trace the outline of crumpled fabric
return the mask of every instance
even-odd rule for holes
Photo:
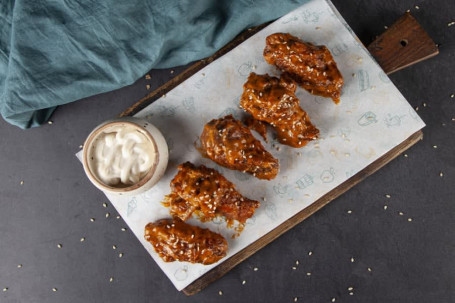
[[[19,127],[26,128],[37,126],[48,120],[56,106],[132,84],[153,68],[167,68],[185,64],[211,55],[245,29],[278,18],[309,0],[192,0],[131,0],[125,1],[109,0],[4,0],[0,2],[0,113],[6,121]]]

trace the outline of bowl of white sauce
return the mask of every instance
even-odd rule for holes
[[[92,131],[85,142],[83,152],[83,166],[88,177],[95,186],[104,192],[121,195],[135,195],[147,191],[159,181],[165,172],[168,162],[168,147],[164,137],[158,129],[148,121],[140,118],[125,117],[104,122]]]

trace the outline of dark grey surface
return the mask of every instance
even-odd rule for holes
[[[439,56],[392,75],[392,80],[425,121],[424,140],[406,152],[408,157],[401,156],[308,219],[267,246],[197,295],[189,298],[176,290],[130,231],[122,232],[123,223],[102,193],[90,184],[74,154],[92,129],[101,122],[115,116],[146,94],[145,83],[150,83],[153,90],[183,69],[176,67],[174,75],[168,71],[153,71],[151,81],[140,80],[132,86],[60,107],[51,118],[54,124],[24,131],[0,121],[0,302],[234,302],[293,302],[295,296],[299,302],[330,302],[334,296],[337,302],[455,302],[455,120],[455,99],[449,96],[455,93],[455,26],[449,27],[448,23],[455,20],[455,2],[451,0],[423,1],[349,1],[335,0],[335,5],[364,43],[368,43],[409,8],[434,40],[441,45]],[[349,295],[349,286],[354,287],[354,296]],[[297,259],[300,264],[293,270]]]

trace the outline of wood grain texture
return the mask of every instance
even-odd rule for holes
[[[225,274],[238,264],[311,215],[385,165],[423,138],[423,131],[417,131],[400,144],[353,176],[273,230],[205,274],[185,288],[183,292],[187,295],[194,295],[211,283]],[[439,53],[436,45],[411,15],[407,13],[371,44],[368,49],[384,70],[388,74],[431,57]],[[124,111],[120,116],[130,116],[136,114],[157,99],[171,90],[207,65],[228,52],[247,39],[268,25],[268,23],[245,31],[211,57],[198,61],[173,79],[149,94]],[[406,41],[406,46],[401,45],[402,41]]]
[[[434,56],[439,53],[438,47],[416,20],[410,13],[405,13],[402,17],[397,20],[392,26],[368,46],[369,51],[387,74],[389,74]]]

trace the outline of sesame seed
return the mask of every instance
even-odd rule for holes
[[[20,181],[20,185],[23,185],[24,183],[24,181]]]
[[[104,203],[102,204],[105,209],[108,205],[107,204],[107,203]]]
[[[314,253],[311,251],[307,254],[310,256]]]
[[[385,197],[389,199],[390,197],[391,199],[391,195],[390,194],[386,194]]]
[[[18,264],[17,267],[18,268],[22,268],[22,264]]]
[[[440,177],[443,177],[443,173],[442,170],[439,174]]]
[[[6,288],[3,288],[3,292],[6,292],[8,289],[8,287],[4,287]]]
[[[109,282],[113,282],[114,280],[113,276],[112,278],[111,276],[109,279]]]
[[[146,74],[145,77],[145,79],[149,80],[150,78],[151,80],[151,76],[148,74]]]
[[[148,89],[149,91],[151,87],[148,83],[146,86],[147,91]]]
[[[311,276],[311,272],[307,272],[306,274],[307,276]]]
[[[424,102],[423,105],[425,107],[428,105]]]
[[[294,266],[294,267],[291,268],[294,270],[298,269]]]
[[[388,206],[386,205],[384,205],[384,210],[387,210]]]
[[[85,241],[85,237],[82,237],[80,240],[80,242],[84,242]]]
[[[258,271],[258,268],[256,267],[253,268],[254,271]]]
[[[57,288],[52,288],[52,291],[55,292],[57,291]]]
[[[246,284],[246,280],[243,280],[242,283],[242,285],[245,285]]]
[[[53,121],[49,120],[48,123],[50,125],[54,124],[53,123]]]
[[[352,210],[348,210],[347,213],[350,214],[352,213]]]
[[[174,72],[174,70],[172,70],[171,69],[170,74],[173,74]]]
[[[111,215],[110,214],[109,212],[105,214],[106,219],[107,218]]]
[[[93,222],[95,221],[95,218],[90,218],[90,221]]]
[[[404,213],[400,211],[398,214],[401,216],[405,215],[404,214]]]
[[[297,259],[295,263],[297,265],[299,265],[299,261]]]
[[[369,266],[367,269],[369,272],[372,272],[372,270]]]
[[[117,214],[116,219],[120,219],[120,216],[118,215]]]
[[[218,293],[220,296],[223,295],[223,292],[220,290]]]
[[[352,286],[347,288],[349,289],[347,290],[352,291],[354,288]]]
[[[124,254],[123,253],[119,253],[119,258],[122,258]]]
[[[335,296],[334,298],[332,298],[331,302],[335,302],[336,300]]]
[[[354,257],[350,257],[352,258],[350,259],[351,263],[354,263],[355,261]]]
[[[448,27],[455,25],[455,21],[450,22],[448,23]]]
[[[407,158],[408,156],[408,154],[404,154],[404,157]]]
[[[126,231],[126,228],[121,228],[121,231]]]
[[[408,218],[408,221],[411,222],[412,220],[412,218]]]
[[[83,145],[79,145],[79,148],[82,149],[83,147]]]
[[[62,244],[57,244],[58,249],[59,248],[62,248]]]
[[[384,29],[388,29],[388,26],[384,26]]]
[[[416,4],[415,9],[419,10],[417,9],[419,9],[421,8],[417,5]]]
[[[112,246],[113,250],[117,249],[117,247],[118,246],[114,245]]]
[[[298,301],[298,297],[295,297],[294,300],[294,302],[297,302]]]
[[[351,295],[351,296],[355,294],[352,292],[350,292],[349,295]]]
[[[455,97],[455,94],[451,94],[450,97],[453,98]]]

